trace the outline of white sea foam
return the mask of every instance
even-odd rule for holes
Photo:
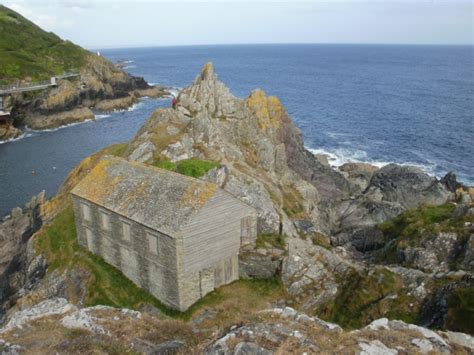
[[[25,132],[38,133],[49,132],[53,132],[66,128],[74,126],[83,124],[94,121],[93,119],[85,119],[87,120],[72,123],[60,126],[60,127],[48,129],[38,130],[31,129],[27,126],[25,126]]]
[[[411,162],[405,162],[383,161],[370,159],[365,151],[354,149],[348,149],[340,148],[332,150],[306,148],[314,154],[327,155],[330,166],[337,168],[347,163],[367,163],[380,168],[389,164],[394,163],[405,166],[412,166],[420,168],[429,175],[435,176],[436,163],[430,161],[429,164],[422,164]]]
[[[1,144],[9,143],[21,140],[25,138],[30,137],[36,135],[33,133],[24,133],[19,136],[15,138],[10,139],[2,141],[0,141],[0,145]]]
[[[108,114],[97,114],[99,115],[95,115],[95,119],[98,120],[110,117],[112,115]]]

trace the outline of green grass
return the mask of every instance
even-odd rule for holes
[[[403,283],[397,275],[387,269],[379,268],[370,275],[354,271],[345,277],[333,303],[328,305],[320,313],[321,317],[327,320],[338,324],[346,328],[353,329],[359,328],[365,326],[372,320],[383,317],[402,320],[411,323],[416,323],[417,312],[409,306],[414,303],[414,299],[403,291]],[[396,298],[386,297],[390,295],[397,295]]]
[[[385,248],[378,253],[378,260],[390,263],[394,263],[398,262],[397,251],[408,246],[415,247],[420,246],[423,241],[433,238],[440,232],[452,232],[457,234],[460,241],[465,242],[470,234],[469,229],[465,227],[465,222],[474,222],[474,216],[457,216],[455,212],[456,205],[449,203],[438,206],[425,206],[415,209],[407,210],[397,217],[378,225],[379,228],[390,242]]]
[[[62,271],[66,269],[78,268],[87,271],[91,276],[88,282],[88,290],[85,301],[86,306],[92,306],[100,304],[116,307],[122,307],[134,309],[138,308],[141,304],[148,303],[158,307],[167,315],[176,315],[180,313],[165,306],[145,291],[136,286],[117,269],[107,263],[101,258],[81,247],[77,242],[73,211],[72,206],[69,206],[57,216],[52,223],[44,228],[37,240],[37,251],[42,253],[46,256],[49,265],[48,272],[56,270]]]
[[[474,334],[474,287],[469,287],[467,288],[459,288],[454,290],[448,301],[448,306],[449,308],[445,326],[449,329],[470,334]]]
[[[282,234],[283,235],[276,234],[272,234],[268,233],[270,234],[261,234],[257,236],[256,245],[257,248],[266,248],[271,247],[283,250],[287,249],[286,248],[286,241],[285,243],[286,236]]]
[[[59,213],[49,225],[44,226],[36,240],[36,251],[43,254],[48,262],[48,273],[58,270],[60,272],[73,269],[81,269],[87,272],[90,276],[87,282],[87,291],[85,301],[85,306],[106,305],[123,308],[137,309],[143,304],[150,304],[158,308],[165,314],[172,317],[187,320],[191,318],[194,313],[205,307],[215,306],[225,302],[232,304],[238,302],[246,302],[238,296],[245,293],[249,304],[254,304],[256,300],[263,300],[268,297],[282,292],[282,285],[278,279],[262,280],[240,280],[216,290],[197,302],[185,312],[176,311],[164,305],[150,294],[137,286],[122,274],[119,270],[105,262],[102,258],[95,255],[80,246],[77,241],[73,210],[70,204],[66,209]],[[233,301],[233,297],[240,298]]]
[[[219,163],[211,161],[194,159],[185,159],[187,160],[182,160],[176,163],[166,160],[162,160],[155,163],[154,164],[156,167],[172,171],[177,172],[184,175],[193,177],[198,178],[206,174],[210,170],[220,165]]]
[[[54,34],[44,31],[40,28],[17,13],[9,9],[4,6],[0,5],[0,84],[8,84],[29,77],[34,81],[48,79],[52,76],[73,69],[79,69],[85,64],[85,60],[89,52],[74,44],[68,41],[63,40]]]

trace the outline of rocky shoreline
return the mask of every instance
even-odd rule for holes
[[[380,168],[361,163],[345,164],[337,169],[330,167],[324,157],[317,157],[306,149],[301,134],[277,98],[268,96],[262,90],[255,90],[244,100],[234,97],[214,72],[212,64],[207,64],[192,84],[179,93],[177,109],[157,109],[129,143],[118,150],[112,147],[85,159],[69,176],[56,198],[40,205],[41,224],[35,219],[36,201],[22,211],[17,210],[0,224],[0,241],[11,246],[1,259],[4,266],[23,259],[14,272],[6,266],[1,276],[0,299],[7,324],[0,336],[23,348],[34,349],[35,344],[15,342],[11,334],[17,331],[16,320],[42,313],[47,322],[53,316],[62,332],[58,341],[49,345],[58,349],[70,349],[65,337],[67,326],[84,331],[74,341],[86,342],[86,336],[107,341],[109,334],[120,334],[117,312],[134,316],[127,319],[129,339],[119,344],[129,350],[148,351],[165,348],[209,353],[284,352],[293,349],[310,352],[325,351],[335,352],[349,349],[355,353],[408,353],[412,352],[469,353],[474,349],[473,335],[471,302],[474,282],[474,188],[459,184],[452,172],[441,179],[427,175],[420,168],[390,164]],[[228,307],[218,304],[197,310],[190,320],[174,324],[176,332],[164,338],[142,338],[140,316],[160,327],[172,321],[152,305],[143,305],[144,312],[104,308],[85,308],[83,304],[91,292],[92,271],[75,267],[51,271],[47,253],[29,253],[30,247],[47,237],[40,232],[47,229],[56,214],[68,208],[68,191],[106,154],[113,154],[146,164],[172,164],[186,159],[207,160],[220,163],[202,177],[256,208],[258,213],[259,237],[258,247],[241,257],[241,276],[252,279],[261,278],[277,280],[283,292],[247,315],[228,316]],[[65,311],[55,316],[51,314],[49,302],[60,303]],[[228,301],[231,305],[250,291],[238,295],[232,291]],[[62,238],[60,229],[55,231],[55,238]],[[426,327],[445,330],[436,333]],[[24,336],[35,327],[27,327]],[[334,339],[345,339],[342,345]]]
[[[11,110],[11,123],[8,127],[0,128],[0,141],[5,141],[19,137],[22,133],[21,127],[26,126],[31,129],[36,130],[53,129],[69,124],[94,119],[93,109],[105,112],[127,109],[135,104],[142,97],[160,98],[169,95],[168,91],[162,87],[148,85],[143,78],[131,76],[104,58],[89,53],[86,65],[81,69],[80,78],[75,78],[60,80],[57,87],[37,92],[15,94],[5,99],[4,106]]]

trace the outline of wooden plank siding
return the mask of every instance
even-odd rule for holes
[[[183,242],[183,250],[184,268],[185,272],[201,270],[215,265],[222,260],[230,258],[235,255],[238,255],[241,243],[241,220],[246,217],[256,215],[256,210],[250,206],[243,203],[223,190],[219,190],[192,219],[181,231]]]

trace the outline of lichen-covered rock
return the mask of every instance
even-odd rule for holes
[[[340,287],[339,280],[343,279],[345,274],[357,266],[334,252],[317,245],[311,245],[307,242],[292,237],[289,242],[289,255],[284,261],[282,268],[282,280],[292,301],[296,304],[300,305],[303,310],[313,310],[326,303],[334,299]]]

